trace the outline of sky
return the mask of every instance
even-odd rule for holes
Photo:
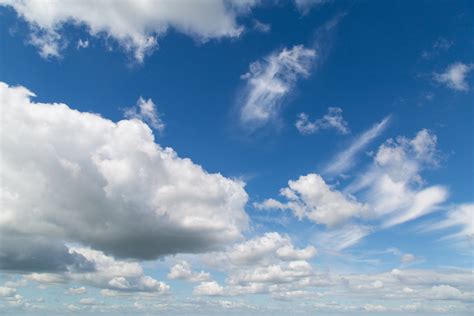
[[[474,308],[474,176],[473,172],[474,6],[473,1],[198,0],[165,1],[99,0],[72,1],[0,0],[0,312],[5,315],[151,315],[469,315]]]

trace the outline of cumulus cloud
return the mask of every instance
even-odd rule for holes
[[[439,153],[436,147],[438,137],[424,128],[412,138],[400,137],[388,140],[380,146],[367,170],[359,175],[341,191],[331,188],[320,175],[313,173],[303,176],[294,181],[290,180],[287,187],[280,190],[280,195],[287,200],[281,201],[271,198],[254,204],[255,209],[265,209],[290,210],[299,219],[306,218],[316,223],[325,225],[327,229],[315,235],[324,247],[338,251],[352,246],[369,234],[375,231],[414,220],[438,209],[448,196],[448,189],[441,185],[427,186],[420,172],[427,168],[436,168],[439,164]],[[386,122],[386,119],[360,137],[351,148],[359,147],[375,136]],[[347,157],[354,154],[354,149],[349,148],[349,155],[345,151],[342,156]],[[405,264],[411,260],[407,256]]]
[[[161,114],[158,111],[154,102],[150,99],[146,100],[141,97],[137,100],[137,104],[135,106],[125,109],[124,112],[125,117],[131,119],[136,119],[140,120],[144,122],[159,132],[161,132],[165,129],[165,125],[161,118]]]
[[[214,281],[203,282],[195,288],[194,293],[200,295],[241,295],[253,293],[270,293],[277,296],[284,295],[283,291],[288,291],[288,287],[298,287],[297,282],[306,277],[312,277],[316,278],[316,273],[307,261],[316,255],[317,251],[312,245],[304,248],[296,248],[289,236],[283,235],[276,232],[269,232],[237,244],[222,252],[211,253],[202,259],[209,265],[228,273],[225,286],[221,285]],[[285,283],[284,287],[279,286]]]
[[[449,65],[444,72],[440,73],[433,73],[433,79],[438,82],[447,86],[447,87],[457,91],[469,91],[469,84],[467,80],[467,77],[474,68],[474,64],[466,64],[459,62]]]
[[[93,250],[89,248],[78,248],[72,247],[73,251],[82,255],[89,261],[93,263],[95,268],[93,271],[69,271],[50,273],[32,273],[25,276],[26,279],[40,284],[53,284],[73,282],[107,290],[125,293],[134,292],[146,292],[163,294],[169,291],[168,285],[144,274],[143,269],[139,263],[118,260],[106,255],[100,251]],[[78,287],[76,288],[71,288],[66,292],[69,294],[82,294],[86,293],[85,287]]]
[[[7,236],[8,230],[1,232],[0,257],[0,269],[13,272],[32,271],[40,272],[61,271],[89,271],[95,269],[93,262],[89,261],[82,255],[68,248],[62,243],[50,238],[23,236]]]
[[[210,279],[210,274],[206,272],[202,271],[198,273],[193,271],[191,266],[187,261],[182,261],[175,264],[170,270],[168,274],[168,278],[173,279],[179,279],[188,281],[192,282],[196,282],[209,281]]]
[[[306,218],[319,224],[323,224],[332,227],[344,223],[353,217],[362,215],[367,211],[367,206],[357,201],[352,197],[329,187],[320,175],[316,174],[309,174],[294,181],[290,180],[287,187],[280,190],[280,194],[288,200],[288,202],[282,203],[272,199],[266,200],[261,203],[256,203],[255,207],[259,209],[288,209],[292,211],[294,215],[300,219]]]
[[[329,107],[327,113],[322,118],[318,119],[313,122],[310,121],[308,115],[304,113],[300,113],[297,122],[294,124],[300,133],[305,135],[312,134],[324,129],[334,129],[340,133],[345,134],[349,133],[348,123],[343,119],[342,114],[342,109],[337,107]]]
[[[395,139],[390,139],[380,146],[374,157],[373,166],[346,189],[352,193],[363,191],[365,198],[370,205],[375,217],[384,218],[383,226],[387,227],[404,223],[415,219],[433,211],[438,205],[446,200],[448,196],[448,191],[444,186],[436,185],[426,187],[423,179],[420,174],[423,169],[437,166],[439,162],[438,153],[436,149],[437,137],[428,130],[424,129],[417,133],[414,138],[399,137]]]
[[[197,286],[194,288],[193,293],[195,295],[217,296],[223,295],[224,292],[224,288],[214,281],[205,281],[207,282],[202,282]]]
[[[373,126],[372,127],[355,138],[348,148],[339,153],[325,169],[324,172],[330,174],[340,174],[346,171],[354,165],[356,156],[358,154],[372,141],[382,133],[386,128],[390,120],[390,117],[386,117],[381,121]]]
[[[81,295],[87,293],[87,292],[86,288],[82,286],[83,287],[77,287],[69,288],[66,292],[66,294],[73,295]]]
[[[292,91],[298,79],[308,77],[310,73],[312,62],[316,56],[316,52],[312,49],[306,48],[302,45],[297,45],[290,49],[285,48],[279,52],[275,52],[266,57],[264,60],[251,63],[249,72],[241,77],[248,82],[241,98],[242,102],[240,110],[240,120],[245,126],[256,128],[261,127],[271,120],[278,116],[283,101]]]
[[[20,252],[26,248],[34,252],[34,247],[26,246],[14,247],[16,238],[23,238],[31,241],[42,238],[79,243],[118,257],[141,259],[151,259],[165,255],[185,252],[192,253],[217,249],[241,237],[241,232],[248,226],[248,217],[244,210],[248,197],[243,182],[227,178],[219,174],[210,174],[187,158],[181,158],[170,148],[163,148],[154,142],[153,134],[147,125],[137,120],[125,120],[115,123],[98,115],[76,111],[63,104],[34,103],[30,99],[34,94],[23,87],[10,87],[4,83],[0,83],[0,100],[2,120],[0,144],[2,153],[0,160],[1,193],[0,229],[2,242],[7,235],[13,243],[1,243],[0,247],[8,251],[8,258],[32,258]],[[73,254],[58,246],[55,255],[64,258],[66,265],[74,265]],[[64,270],[63,263],[57,265]]]
[[[238,38],[245,28],[237,23],[237,17],[247,14],[259,1],[250,0],[246,1],[221,0],[215,1],[156,1],[152,0],[142,1],[125,0],[117,1],[102,0],[68,1],[14,0],[1,0],[0,5],[12,7],[29,25],[31,30],[31,43],[37,47],[44,58],[60,56],[67,40],[62,29],[67,25],[71,25],[84,28],[91,36],[98,36],[102,35],[115,41],[126,51],[132,54],[138,62],[142,62],[146,56],[158,47],[157,39],[163,36],[171,29],[192,37],[202,42],[217,38]]]

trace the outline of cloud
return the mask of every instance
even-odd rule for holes
[[[156,106],[151,99],[146,100],[141,97],[137,100],[137,104],[135,106],[128,108],[124,110],[124,117],[131,119],[136,119],[140,120],[144,122],[159,132],[163,132],[165,125],[161,118],[161,114],[157,111]]]
[[[7,287],[1,286],[0,289],[0,297],[11,297],[15,295],[16,293],[16,289],[14,288]]]
[[[81,295],[87,293],[87,292],[86,288],[82,286],[83,287],[77,287],[69,288],[66,292],[66,294],[75,295]]]
[[[466,79],[469,73],[474,69],[474,65],[470,64],[469,65],[459,62],[452,64],[442,73],[433,73],[433,79],[438,82],[454,90],[459,91],[469,91],[469,84]]]
[[[195,290],[195,294],[204,295],[227,295],[231,296],[255,293],[271,293],[278,296],[281,291],[288,291],[287,286],[293,286],[297,287],[297,283],[303,278],[312,276],[317,274],[307,261],[318,253],[312,245],[304,248],[296,248],[289,236],[283,235],[276,232],[269,232],[237,244],[222,252],[210,253],[202,259],[209,265],[228,273],[225,286],[218,285],[215,281],[203,283],[205,287]],[[284,289],[279,287],[282,282],[286,284]]]
[[[201,282],[210,280],[210,274],[206,272],[202,271],[198,273],[192,271],[192,267],[189,263],[185,261],[180,261],[182,262],[177,263],[173,266],[168,274],[168,278],[173,279],[179,279],[188,281],[193,282]]]
[[[290,209],[296,217],[300,219],[306,218],[316,223],[332,227],[339,225],[346,222],[353,217],[363,215],[367,210],[367,206],[358,202],[352,197],[332,189],[328,186],[320,175],[316,174],[309,174],[294,181],[290,180],[287,187],[280,190],[280,194],[288,200],[288,202],[282,203],[272,199],[267,200],[262,203],[256,203],[255,207],[259,209]]]
[[[437,166],[439,162],[436,147],[437,137],[429,131],[424,129],[417,133],[414,138],[399,137],[395,140],[390,139],[380,146],[374,157],[373,165],[363,174],[347,187],[346,191],[354,193],[363,191],[364,200],[369,204],[374,217],[384,219],[381,226],[388,227],[408,222],[431,212],[448,197],[448,190],[444,186],[436,185],[425,187],[420,172],[424,169]]]
[[[367,225],[353,224],[349,223],[336,229],[333,229],[322,232],[317,233],[315,236],[315,241],[318,247],[322,248],[328,251],[340,251],[350,247],[358,243],[365,237],[372,233],[375,229]]]
[[[0,252],[0,270],[5,270],[13,272],[30,271],[42,272],[61,271],[89,271],[95,269],[93,262],[89,261],[82,255],[69,249],[61,243],[51,238],[24,236],[8,236],[8,228],[1,235]]]
[[[352,246],[372,232],[411,221],[437,210],[449,195],[448,189],[441,185],[427,186],[420,173],[424,169],[438,167],[440,154],[436,148],[437,136],[423,128],[413,138],[401,137],[388,140],[379,147],[368,169],[360,174],[341,191],[331,188],[320,175],[313,173],[301,177],[294,181],[290,180],[287,187],[280,190],[280,195],[287,200],[281,201],[271,198],[253,204],[256,209],[266,210],[270,209],[289,210],[300,220],[306,218],[316,223],[326,225],[325,230],[316,234],[316,240],[324,247],[338,251]],[[354,152],[370,139],[376,136],[387,122],[387,118],[361,135],[348,150],[338,155],[343,161],[352,156]]]
[[[450,48],[451,48],[454,43],[444,38],[440,38],[435,41],[430,49],[426,50],[423,51],[421,57],[424,59],[428,60],[433,58],[439,55],[441,52],[446,51]]]
[[[100,1],[91,0],[77,1],[1,0],[0,5],[12,7],[29,25],[31,30],[31,43],[39,48],[41,56],[46,58],[59,56],[67,41],[64,29],[67,25],[82,27],[92,36],[100,36],[113,39],[127,52],[131,53],[136,61],[143,62],[145,57],[158,47],[157,38],[162,37],[171,29],[192,37],[202,42],[206,42],[211,39],[239,37],[245,28],[237,23],[237,17],[247,14],[259,1],[234,1],[230,0],[204,1],[197,2],[192,0],[180,1],[135,1],[131,0],[113,1],[104,0]]]
[[[40,238],[54,239],[58,242],[73,242],[101,250],[116,257],[140,259],[151,259],[169,254],[202,252],[220,248],[242,237],[240,233],[248,227],[248,217],[244,209],[248,198],[243,182],[207,172],[187,158],[181,158],[170,148],[163,148],[154,142],[153,134],[147,125],[137,120],[125,120],[115,123],[98,115],[76,111],[63,104],[33,103],[30,99],[34,94],[23,87],[10,87],[4,83],[0,83],[0,101],[3,120],[0,143],[2,153],[0,163],[2,209],[0,219],[1,238],[24,238],[31,241]],[[16,247],[9,247],[9,258],[29,258],[20,252],[26,247],[18,247],[17,255],[10,254]],[[65,250],[59,256],[68,255]]]
[[[239,267],[257,265],[268,265],[280,261],[306,260],[310,259],[316,255],[317,251],[312,245],[305,248],[299,249],[295,248],[289,236],[279,234],[278,232],[269,232],[262,235],[234,245],[224,252],[218,252],[211,255],[207,256],[205,261],[209,264],[222,267]]]
[[[241,77],[248,82],[241,97],[242,101],[240,109],[240,122],[249,128],[253,129],[264,126],[267,123],[278,116],[283,100],[291,93],[298,79],[308,77],[310,73],[312,62],[316,56],[316,52],[301,45],[297,45],[290,49],[285,48],[279,52],[275,52],[266,57],[264,60],[251,63],[249,72]]]
[[[333,0],[294,0],[295,5],[299,12],[304,15],[309,13],[314,7],[321,6],[328,3],[332,1]]]
[[[213,281],[208,281],[206,282],[202,282],[197,286],[194,288],[193,293],[195,295],[218,296],[223,295],[224,291],[223,287],[218,284],[217,282]]]
[[[359,135],[357,138],[355,138],[348,148],[338,154],[333,161],[325,168],[324,173],[333,174],[340,174],[346,171],[354,165],[356,155],[366,147],[366,146],[383,132],[387,126],[390,120],[389,116],[373,126],[368,130]]]
[[[74,282],[80,284],[113,291],[121,293],[144,292],[163,294],[169,291],[168,285],[144,274],[143,268],[138,263],[118,260],[106,255],[100,251],[93,250],[89,248],[78,248],[72,247],[73,251],[82,255],[89,261],[93,263],[95,268],[93,271],[61,271],[54,273],[34,273],[24,276],[27,280],[43,284],[53,284]],[[70,288],[67,294],[83,294],[87,292],[84,287]]]
[[[327,113],[322,118],[318,119],[313,122],[309,121],[308,115],[304,113],[300,113],[297,121],[295,125],[299,132],[304,135],[313,134],[320,130],[327,129],[333,129],[337,130],[340,134],[348,134],[349,130],[348,123],[343,119],[342,114],[342,109],[337,107],[329,107]]]
[[[457,228],[457,232],[447,235],[444,239],[453,239],[457,240],[466,241],[471,245],[474,244],[474,203],[466,203],[464,204],[456,205],[450,209],[445,218],[435,223],[431,223],[423,226],[425,230],[437,230],[453,228]]]

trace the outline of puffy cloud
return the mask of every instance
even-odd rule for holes
[[[41,238],[80,243],[119,257],[143,259],[151,259],[164,255],[185,252],[193,253],[216,249],[238,239],[248,223],[248,217],[244,210],[248,197],[241,181],[226,178],[219,174],[209,174],[189,159],[181,158],[170,148],[163,148],[154,142],[153,135],[147,125],[137,120],[125,120],[115,123],[94,114],[76,111],[63,104],[34,103],[29,100],[35,94],[22,87],[10,87],[4,83],[0,83],[0,102],[3,121],[0,142],[2,154],[0,160],[1,193],[0,229],[2,240],[6,235],[13,240],[24,237],[32,242]],[[2,242],[0,247],[8,247],[9,258],[32,258],[21,254],[23,248],[34,251],[30,246],[17,247],[18,256],[10,255],[16,248]],[[74,263],[70,256],[75,256],[63,248],[54,246],[56,255],[65,258],[66,266]]]
[[[89,248],[74,248],[73,246],[72,250],[86,258],[90,262],[92,262],[95,268],[93,271],[69,271],[53,273],[33,273],[24,277],[28,280],[43,284],[54,284],[72,282],[123,293],[133,292],[166,293],[170,290],[168,285],[144,274],[143,269],[139,263],[118,260],[106,255],[100,251],[93,250]],[[69,294],[82,294],[86,292],[85,286],[76,288],[71,288],[66,292]]]
[[[192,271],[192,267],[187,261],[182,261],[177,263],[173,266],[168,274],[168,278],[173,279],[180,279],[192,282],[196,282],[209,281],[210,277],[209,273],[202,271],[198,273]]]
[[[138,1],[128,0],[112,1],[108,0],[60,1],[20,0],[1,0],[0,5],[12,7],[29,25],[32,33],[31,38],[31,43],[39,48],[40,53],[44,58],[60,56],[61,52],[67,41],[64,37],[62,30],[65,25],[71,24],[77,27],[84,26],[85,31],[92,36],[104,35],[116,41],[126,51],[131,53],[138,62],[142,62],[145,56],[158,47],[157,38],[163,36],[171,29],[182,33],[204,42],[214,38],[233,37],[238,37],[245,28],[236,22],[238,16],[245,15],[258,1],[251,0],[247,1],[220,0],[216,1],[198,1],[188,0],[179,2],[162,0],[158,1],[152,0]]]
[[[294,181],[290,180],[287,187],[280,190],[280,195],[284,196],[289,201],[285,203],[280,203],[274,200],[268,200],[260,204],[254,204],[257,208],[261,209],[276,208],[291,210],[298,219],[307,218],[317,223],[329,226],[335,226],[343,223],[355,216],[363,215],[367,211],[367,206],[358,202],[353,198],[329,187],[319,174],[309,174]]]
[[[83,287],[77,287],[69,288],[66,292],[66,294],[75,295],[79,295],[87,293],[87,292],[86,288],[82,286]]]
[[[299,132],[304,135],[313,134],[320,130],[325,129],[336,129],[339,133],[344,134],[349,133],[348,123],[343,119],[342,114],[342,109],[337,107],[328,107],[328,113],[323,116],[322,118],[318,119],[313,122],[309,121],[308,115],[304,113],[300,113],[297,121],[295,125]]]
[[[218,296],[223,295],[224,291],[223,287],[218,284],[217,282],[213,281],[209,281],[205,282],[201,282],[198,286],[196,286],[193,291],[193,294],[198,295],[214,296]]]
[[[93,262],[88,261],[83,255],[69,249],[61,243],[51,238],[47,238],[26,236],[4,236],[8,229],[0,235],[2,241],[0,245],[0,270],[8,270],[12,272],[21,271],[43,272],[60,271],[89,271],[95,269]],[[21,221],[17,224],[21,225]]]
[[[151,99],[146,100],[141,97],[138,100],[136,105],[130,108],[125,109],[124,114],[126,118],[133,119],[137,119],[142,121],[146,123],[151,127],[155,129],[159,132],[161,132],[165,129],[165,125],[161,118],[161,114],[157,111],[156,106]]]
[[[433,286],[429,292],[428,290],[427,296],[435,299],[442,300],[463,300],[470,301],[474,300],[474,293],[470,292],[472,293],[463,292],[456,288],[452,286],[442,284],[444,285],[441,285]]]
[[[248,127],[255,128],[261,127],[272,119],[276,118],[280,110],[282,101],[290,94],[299,78],[309,77],[312,62],[316,56],[316,52],[312,49],[306,48],[302,45],[297,45],[290,49],[285,48],[279,52],[272,53],[262,61],[258,61],[251,64],[249,72],[241,77],[247,81],[247,85],[241,98],[242,102],[240,110],[240,117],[242,124]]]
[[[374,216],[378,218],[384,218],[383,227],[392,226],[413,220],[435,210],[438,205],[447,199],[448,192],[445,187],[437,185],[424,187],[424,181],[419,172],[428,167],[434,167],[438,165],[438,154],[436,149],[437,137],[427,130],[423,129],[417,133],[414,138],[399,137],[395,140],[391,139],[380,146],[374,158],[374,162],[370,169],[347,188],[352,193],[362,190],[370,206]]]
[[[309,260],[317,254],[317,250],[312,246],[308,246],[305,248],[295,248],[289,236],[283,235],[276,232],[269,232],[264,234],[234,245],[225,251],[216,252],[206,256],[205,260],[208,264],[219,267],[232,268],[240,268],[245,266],[268,265],[282,261],[283,262],[298,260]]]
[[[204,261],[208,264],[228,272],[225,286],[219,286],[219,295],[240,295],[252,293],[271,293],[276,296],[285,296],[286,292],[318,282],[319,277],[312,267],[306,260],[310,259],[316,255],[316,250],[312,245],[305,248],[296,248],[288,236],[283,236],[275,232],[270,232],[235,245],[224,252],[212,253],[205,257]],[[213,289],[217,287],[215,281],[205,284]],[[200,290],[194,292],[202,295],[214,295]],[[299,282],[306,283],[299,286]],[[214,293],[214,291],[209,290],[210,293]]]
[[[348,148],[338,154],[332,161],[324,170],[325,173],[334,174],[340,174],[346,171],[354,165],[356,155],[362,151],[366,146],[383,132],[389,123],[391,117],[386,117],[381,121],[373,126],[369,129],[358,136],[354,140]]]
[[[411,263],[417,259],[416,256],[410,253],[404,253],[406,254],[402,254],[400,259],[401,263],[406,264]]]
[[[11,297],[15,295],[16,293],[16,289],[14,288],[1,286],[0,289],[0,297]]]
[[[433,73],[433,79],[438,82],[443,84],[452,89],[458,91],[469,91],[469,85],[466,79],[469,73],[474,69],[474,65],[470,64],[466,64],[459,62],[449,65],[446,70],[442,73]]]

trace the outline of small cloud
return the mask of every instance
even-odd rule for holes
[[[444,38],[438,38],[433,44],[430,49],[426,50],[423,51],[421,55],[422,58],[428,60],[433,58],[439,55],[441,52],[446,51],[455,43]]]
[[[154,129],[161,133],[165,129],[165,125],[161,118],[162,115],[158,112],[154,103],[151,99],[146,100],[141,97],[138,100],[136,105],[130,108],[125,109],[124,114],[125,117],[131,119],[138,119],[144,122]]]
[[[76,46],[77,49],[87,48],[89,46],[89,42],[90,41],[86,40],[79,39]]]
[[[305,15],[309,13],[313,8],[317,6],[321,6],[332,1],[333,0],[294,0],[294,3],[298,11],[303,15]]]
[[[263,33],[267,33],[271,31],[271,25],[266,23],[260,22],[260,21],[255,19],[254,22],[254,28],[255,30]]]
[[[296,127],[301,134],[306,135],[313,134],[320,130],[327,129],[336,129],[339,133],[344,134],[348,134],[349,130],[348,123],[343,119],[342,114],[342,109],[337,107],[329,107],[327,113],[322,118],[318,119],[313,122],[309,121],[308,115],[304,113],[300,113],[297,121],[295,124]]]
[[[459,91],[469,91],[469,85],[466,79],[468,75],[474,68],[474,64],[466,64],[459,62],[452,64],[442,73],[433,73],[433,79],[438,82],[454,90]]]

